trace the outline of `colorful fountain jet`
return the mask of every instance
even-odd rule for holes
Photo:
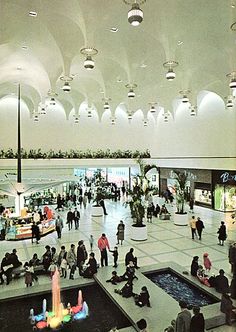
[[[47,304],[46,299],[43,300],[42,313],[38,314],[39,315],[34,315],[34,309],[30,309],[30,318],[31,324],[35,326],[39,331],[45,328],[58,329],[64,324],[68,323],[74,320],[78,320],[86,318],[88,315],[88,308],[87,304],[83,300],[82,296],[82,292],[83,291],[79,290],[78,295],[78,300],[76,305],[71,307],[70,302],[65,309],[61,302],[60,285],[60,275],[58,270],[56,270],[52,278],[52,311],[47,312]]]

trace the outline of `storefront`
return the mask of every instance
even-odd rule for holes
[[[226,211],[235,211],[236,209],[236,171],[212,171],[212,179],[214,198],[214,209],[216,210],[228,212]]]
[[[203,206],[211,208],[212,206],[212,191],[211,184],[208,183],[196,182],[194,184],[194,200],[196,205]]]

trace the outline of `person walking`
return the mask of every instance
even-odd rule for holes
[[[226,227],[224,222],[222,221],[221,220],[221,225],[218,230],[217,235],[218,233],[218,238],[219,242],[218,244],[223,246],[224,244],[225,239],[226,241],[227,236],[226,231]]]
[[[232,273],[236,274],[236,242],[232,243],[229,247],[228,254],[229,262],[231,266],[231,273]]]
[[[108,260],[107,249],[110,250],[110,247],[109,242],[105,234],[103,233],[101,237],[98,240],[98,247],[100,251],[101,255],[101,266],[103,267],[105,261],[105,266],[108,266]]]
[[[200,307],[194,306],[193,309],[193,314],[194,314],[191,319],[190,328],[190,332],[204,332],[205,330],[205,320],[203,315],[200,311]]]
[[[61,216],[59,215],[58,214],[55,224],[56,230],[58,238],[59,240],[61,237],[61,236],[63,225],[63,220]]]
[[[187,308],[187,305],[185,301],[179,301],[179,305],[181,310],[180,314],[179,312],[176,319],[175,330],[175,332],[190,332],[191,317],[191,313],[190,312]]]
[[[201,240],[202,232],[205,227],[203,222],[200,217],[198,217],[196,223],[196,227],[199,239],[200,240]]]
[[[39,244],[40,236],[40,231],[39,226],[35,222],[34,220],[31,227],[32,235],[32,244],[33,242],[34,236],[36,239],[36,244]]]
[[[191,229],[192,239],[194,240],[196,233],[196,221],[195,216],[192,216],[192,217],[189,223]]]
[[[79,227],[80,216],[80,212],[78,211],[76,207],[75,206],[74,214],[73,212],[73,217],[75,225],[75,226],[76,231]]]
[[[189,212],[191,213],[194,213],[193,208],[194,210],[194,200],[191,196],[189,200],[189,210],[190,208]]]
[[[69,208],[69,211],[67,213],[67,222],[69,230],[73,229],[72,228],[72,225],[74,216],[73,211],[72,213],[71,208]]]
[[[117,246],[119,243],[120,240],[121,242],[121,246],[124,240],[124,234],[125,226],[122,220],[120,220],[120,222],[117,227],[117,234],[116,232],[117,238]]]
[[[90,249],[91,253],[93,250],[94,243],[94,239],[93,235],[90,235],[89,239]]]

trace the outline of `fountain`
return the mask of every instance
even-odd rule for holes
[[[68,303],[66,309],[61,302],[60,285],[60,275],[58,270],[56,270],[52,278],[52,311],[47,311],[47,304],[46,299],[43,300],[42,313],[35,315],[34,313],[34,309],[30,309],[30,319],[31,323],[36,329],[41,330],[47,328],[54,329],[58,329],[64,324],[68,323],[74,320],[78,320],[86,318],[88,315],[88,307],[85,301],[84,302],[82,296],[82,292],[83,291],[79,290],[77,304],[71,307],[70,303]]]

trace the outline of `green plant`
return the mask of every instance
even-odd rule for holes
[[[129,198],[125,205],[129,205],[131,212],[131,217],[133,218],[136,227],[142,227],[146,209],[148,202],[148,196],[154,192],[157,189],[150,185],[150,181],[147,177],[147,172],[151,169],[155,167],[156,168],[155,164],[150,168],[141,158],[137,158],[137,163],[139,166],[139,174],[135,176],[133,180],[134,182],[133,188],[127,191]]]
[[[175,170],[173,171],[171,171],[171,176],[175,181],[176,198],[176,202],[177,214],[186,214],[185,209],[184,211],[185,199],[187,192],[187,182],[190,181],[193,176],[193,174],[185,171],[183,172]]]

